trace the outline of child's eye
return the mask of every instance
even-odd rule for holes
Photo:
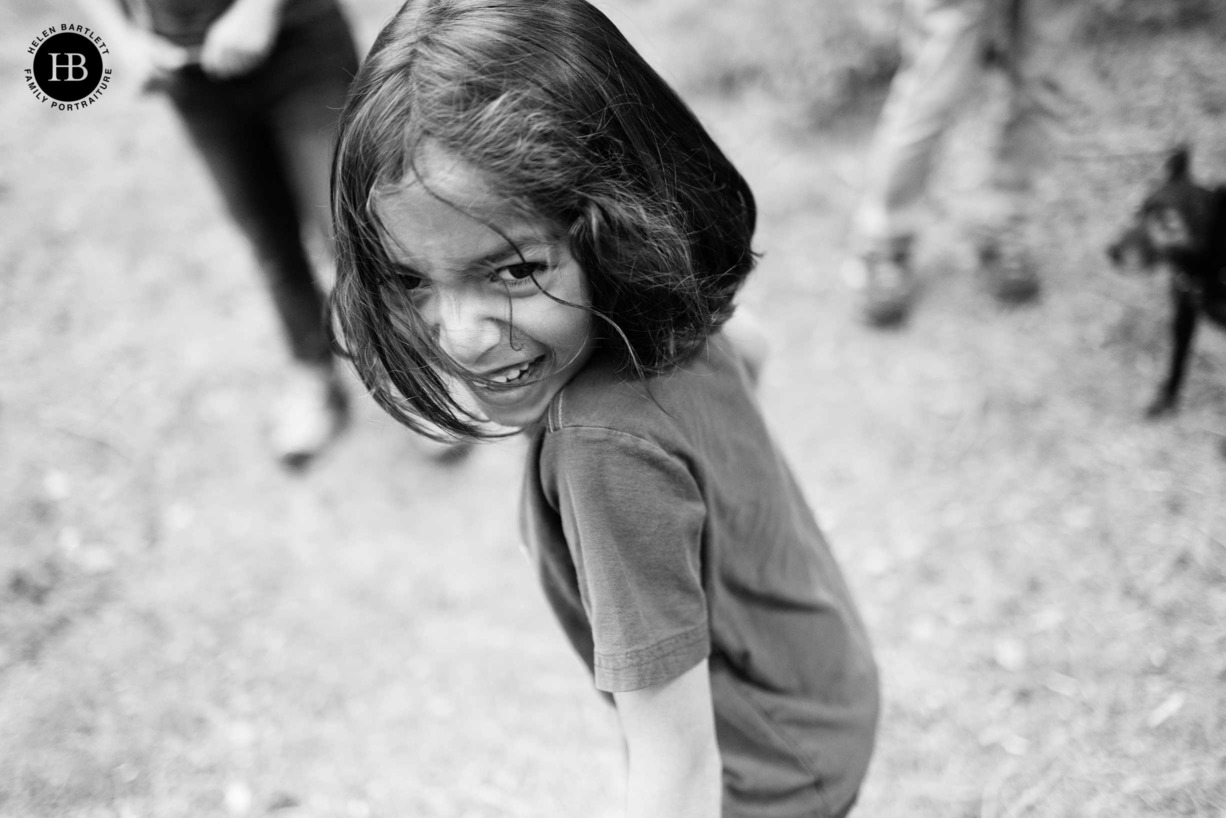
[[[522,262],[503,266],[495,270],[493,276],[499,282],[513,286],[526,281],[544,271],[547,265],[541,262]]]
[[[427,281],[418,276],[405,273],[399,273],[385,277],[386,292],[394,301],[403,299],[415,303],[420,303],[429,292],[430,288]]]
[[[393,262],[383,273],[382,278],[384,282],[398,290],[404,291],[416,289],[423,283],[423,279],[410,268]]]

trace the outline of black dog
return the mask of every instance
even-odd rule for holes
[[[1190,158],[1188,148],[1179,148],[1166,160],[1166,179],[1143,201],[1133,223],[1107,251],[1115,266],[1138,266],[1148,271],[1165,264],[1172,272],[1171,289],[1174,305],[1172,354],[1168,373],[1156,397],[1147,409],[1147,416],[1156,417],[1175,409],[1198,319],[1202,314],[1226,329],[1226,185],[1210,188],[1193,183],[1189,170]]]

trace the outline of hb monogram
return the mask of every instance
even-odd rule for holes
[[[49,53],[51,72],[48,81],[66,81],[76,82],[84,80],[88,77],[88,72],[85,55],[81,53],[57,53]],[[66,69],[67,75],[63,79],[58,75],[61,68]],[[62,62],[60,58],[69,58]]]

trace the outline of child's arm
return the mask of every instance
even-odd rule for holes
[[[270,54],[280,28],[282,11],[286,0],[237,0],[208,28],[201,53],[201,66],[206,73],[218,79],[227,79],[248,73],[260,65]]]
[[[721,762],[716,741],[708,664],[705,660],[679,677],[662,684],[633,692],[615,693],[614,697],[629,751],[629,767],[627,791],[627,818],[719,818],[721,801]]]

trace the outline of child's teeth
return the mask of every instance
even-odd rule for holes
[[[517,369],[510,372],[504,376],[493,379],[497,382],[506,383],[517,380],[525,374],[529,367],[527,363]]]

